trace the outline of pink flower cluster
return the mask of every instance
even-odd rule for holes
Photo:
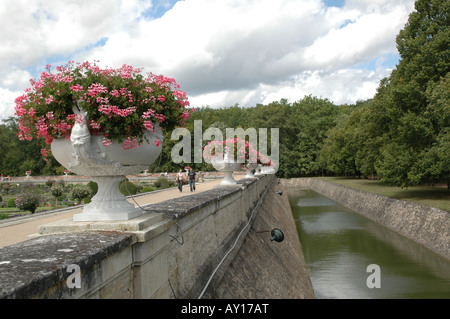
[[[56,138],[69,138],[71,129],[76,121],[82,121],[72,111],[73,105],[80,103],[81,107],[87,113],[87,120],[91,134],[104,134],[103,145],[109,145],[111,141],[117,139],[124,140],[123,144],[124,148],[137,147],[142,143],[145,132],[154,129],[155,123],[159,123],[162,128],[174,129],[178,125],[182,126],[195,109],[188,109],[189,103],[185,92],[179,89],[179,84],[172,78],[150,73],[146,78],[141,75],[142,70],[125,64],[118,69],[110,68],[103,69],[94,63],[86,62],[77,64],[70,60],[66,66],[56,66],[56,74],[50,71],[52,65],[46,65],[46,69],[37,80],[30,80],[31,88],[26,89],[24,93],[15,99],[15,115],[19,117],[19,131],[18,135],[21,140],[30,140],[34,137],[43,138],[48,145]],[[159,145],[160,141],[154,143]]]
[[[113,115],[124,117],[128,116],[137,110],[135,107],[129,107],[125,109],[122,109],[116,106],[110,105],[100,105],[98,111],[111,117]]]
[[[88,95],[92,97],[96,97],[98,95],[102,93],[107,93],[108,91],[108,89],[104,86],[100,84],[96,83],[89,86],[88,91]]]
[[[237,138],[232,138],[224,141],[212,141],[207,144],[204,149],[203,154],[203,158],[209,163],[213,157],[217,156],[222,157],[226,154],[232,155],[234,159],[240,163],[244,163],[250,160],[255,161],[257,160],[257,150],[247,141]]]
[[[269,157],[266,156],[260,152],[251,144],[247,141],[237,138],[232,138],[224,141],[210,141],[204,148],[203,152],[203,156],[204,160],[209,164],[214,157],[224,158],[222,157],[226,154],[233,155],[233,157],[238,163],[242,163],[241,168],[246,169],[251,169],[252,164],[260,164],[264,166],[268,166],[273,165]]]
[[[125,149],[130,149],[139,147],[142,144],[135,138],[137,137],[129,137],[122,143],[122,147]]]

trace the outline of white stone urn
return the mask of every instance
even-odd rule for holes
[[[256,163],[247,163],[244,169],[245,169],[247,173],[246,172],[245,178],[255,178],[253,171],[254,170],[256,171],[257,167],[258,169],[258,164]]]
[[[84,121],[75,124],[72,130],[70,139],[55,139],[51,145],[52,154],[59,163],[78,175],[91,176],[93,181],[98,184],[98,192],[84,208],[82,213],[74,215],[73,220],[78,221],[128,220],[142,215],[142,210],[129,202],[119,189],[120,183],[125,179],[125,175],[138,174],[156,160],[162,150],[163,133],[159,125],[155,125],[154,131],[148,131],[146,135],[148,142],[144,141],[138,148],[124,149],[119,143],[114,141],[106,146],[102,144],[103,136],[90,134],[87,125]],[[157,138],[162,142],[157,147],[154,142]]]
[[[225,174],[223,179],[219,185],[225,186],[230,185],[235,185],[237,184],[236,180],[232,177],[233,172],[241,170],[241,163],[238,163],[237,160],[233,159],[233,156],[229,156],[226,152],[223,157],[219,156],[215,156],[211,158],[211,163],[216,170]]]
[[[261,169],[261,174],[275,174],[276,172],[275,168],[272,166],[262,166]]]
[[[264,175],[262,172],[262,165],[260,164],[259,163],[254,174],[254,176],[260,176]]]

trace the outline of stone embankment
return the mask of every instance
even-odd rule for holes
[[[273,182],[241,247],[229,266],[221,281],[215,285],[214,292],[207,296],[211,298],[243,299],[247,298],[258,299],[268,298],[275,299],[312,299],[316,298],[307,269],[301,245],[286,192],[281,186]],[[283,231],[284,238],[282,242],[271,241],[271,231],[274,227]],[[283,195],[278,194],[279,189],[283,191]]]
[[[297,178],[282,180],[282,185],[287,188],[297,188],[310,189],[319,193],[354,211],[359,213],[410,239],[444,257],[450,259],[450,215],[448,212],[435,208],[410,202],[393,199],[388,197],[357,190],[340,185],[313,178]]]

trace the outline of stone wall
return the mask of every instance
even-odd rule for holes
[[[38,236],[21,243],[5,247],[0,249],[0,298],[197,298],[205,288],[214,289],[227,271],[235,266],[229,266],[235,257],[243,260],[248,252],[248,246],[242,254],[239,249],[248,234],[250,242],[265,240],[247,225],[259,220],[254,212],[259,211],[266,195],[276,182],[276,178],[270,174],[256,180],[242,179],[237,186],[222,187],[144,207],[146,211],[143,216],[125,222],[75,222],[66,220],[40,227]],[[293,237],[283,245],[283,260],[287,262],[293,256],[299,263],[301,274],[296,270],[289,270],[288,263],[280,270],[272,269],[288,285],[292,274],[302,279],[294,290],[305,288],[308,292],[291,293],[293,297],[312,297],[303,259],[297,237]],[[258,227],[268,227],[279,220],[289,237],[293,236],[292,217],[286,209],[285,202],[282,210],[271,216],[269,208]],[[274,295],[268,281],[267,286],[259,296],[268,298]],[[216,297],[226,297],[230,283],[222,285]],[[280,254],[274,243],[268,243],[266,238],[265,248]],[[265,284],[253,282],[248,276],[246,285],[258,287]],[[269,215],[272,220],[268,225],[264,224]],[[246,267],[246,271],[255,266],[250,263]],[[79,267],[79,272],[72,269],[73,264]],[[206,298],[215,296],[204,294]],[[260,273],[261,267],[254,272]],[[239,296],[245,298],[245,292]],[[248,297],[254,296],[249,292]]]
[[[167,251],[167,255],[169,274],[168,280],[172,292],[170,298],[197,298],[208,281],[216,266],[232,245],[234,239],[247,223],[250,212],[265,194],[270,184],[275,181],[274,176],[265,176],[258,180],[241,180],[237,187],[229,186],[215,189],[195,195],[195,200],[192,196],[174,199],[169,207],[164,203],[152,205],[152,211],[165,211],[166,216],[170,218],[173,224],[169,233],[170,241]],[[238,245],[235,250],[240,250]]]
[[[273,183],[270,187],[252,224],[249,231],[236,255],[232,260],[222,278],[218,274],[210,288],[204,294],[209,298],[243,299],[247,298],[258,299],[312,299],[316,298],[308,272],[297,230],[286,192],[281,186]],[[282,242],[271,241],[271,230],[275,228],[281,229],[285,237]],[[283,196],[278,194],[279,189],[283,191]]]
[[[288,188],[294,188],[298,187],[313,190],[331,199],[344,206],[369,218],[443,256],[450,259],[450,237],[449,233],[450,227],[450,215],[448,212],[435,208],[410,202],[393,199],[388,197],[374,194],[327,182],[319,179],[311,178],[282,179],[282,185]]]
[[[70,233],[45,236],[9,246],[0,249],[0,298],[16,299],[43,298],[128,298],[133,297],[133,274],[131,265],[132,257],[132,236],[116,232],[84,232],[82,233]],[[70,277],[75,271],[67,268],[71,265],[78,265],[82,269],[79,278],[81,288],[69,288],[68,282],[76,284],[76,280]]]

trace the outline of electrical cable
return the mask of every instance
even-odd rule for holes
[[[175,220],[175,224],[176,224],[178,229],[180,230],[182,242],[180,243],[176,237],[171,235],[168,236],[172,238],[180,245],[183,245],[184,243],[183,231],[182,230],[178,223]]]
[[[168,236],[172,237],[178,244],[183,245],[184,243],[184,239],[183,232],[181,228],[177,222],[174,223],[176,224],[178,229],[180,230],[182,242],[180,243],[178,239],[175,237],[171,235]],[[148,211],[146,209],[141,206],[137,202],[134,198],[133,194],[128,190],[127,183],[125,183],[125,187],[127,192],[139,208],[144,211]],[[168,278],[168,282],[173,295],[176,300],[177,298],[177,297],[171,283],[169,279]],[[153,173],[151,173],[151,175],[154,174],[159,167],[161,162],[163,152],[162,151],[159,157],[160,157],[158,164]]]
[[[247,223],[240,232],[235,241],[233,245],[230,249],[225,255],[216,267],[208,280],[200,294],[197,299],[201,299],[202,298],[212,279],[216,272],[223,262],[235,247],[239,239],[243,232],[248,226],[252,220],[254,214],[261,204],[264,197],[270,187],[270,184],[266,189],[263,196],[259,199],[258,203],[253,210]]]
[[[176,225],[181,234],[181,241],[182,239],[181,243],[175,236],[169,235],[169,237],[173,238],[179,245],[183,245],[184,244],[184,240],[183,231],[180,226],[176,221],[175,223]],[[129,196],[130,196],[139,208],[145,212],[147,211],[146,209],[141,206],[137,202],[134,198],[134,197],[130,192],[128,189],[127,184],[128,183],[125,183],[125,187],[128,194],[130,194]],[[161,162],[162,156],[162,152],[161,152],[159,161],[157,166],[154,172],[159,168]],[[153,174],[152,172],[151,174]]]
[[[175,299],[178,299],[173,288],[171,283],[169,279],[168,278],[168,282],[170,287]]]
[[[129,195],[131,198],[135,203],[141,210],[146,211],[146,209],[140,206],[135,199],[133,195],[128,189],[127,184],[126,182],[125,184],[125,186],[126,192],[131,195]],[[162,150],[158,158],[160,158],[158,164],[153,173],[149,173],[152,175],[154,174],[159,167],[160,165],[163,153]]]
[[[246,224],[242,229],[236,239],[233,245],[230,249],[224,256],[214,270],[197,299],[201,299],[204,293],[208,287],[211,281],[218,269],[231,252],[235,247],[239,239],[243,232],[249,225],[253,218],[254,213],[255,213],[261,204],[263,196],[262,195],[257,204],[253,210]],[[178,223],[174,222],[177,226],[181,233],[182,240],[181,244],[175,236],[170,235],[178,244],[183,245],[184,243],[183,231],[182,230]],[[147,211],[139,205],[129,191],[128,192],[127,183],[125,183],[125,187],[127,192],[129,193],[131,197],[138,207],[145,211]],[[158,169],[161,162],[162,156],[162,151],[161,153],[159,162],[157,168],[154,170]],[[176,296],[169,280],[169,284],[176,299]],[[270,187],[269,185],[265,190],[264,195],[265,195]]]

